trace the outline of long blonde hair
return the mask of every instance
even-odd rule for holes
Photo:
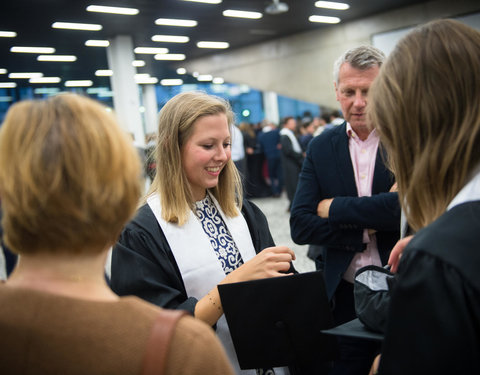
[[[227,116],[229,127],[233,125],[233,114],[227,101],[217,97],[198,91],[192,91],[179,94],[169,100],[161,110],[159,116],[158,137],[156,151],[156,175],[146,197],[154,193],[159,193],[162,204],[162,215],[164,220],[182,225],[187,221],[189,212],[194,206],[194,200],[186,174],[182,166],[181,150],[193,133],[194,125],[199,118],[210,115],[223,114]],[[241,206],[242,198],[242,183],[238,172],[232,160],[228,160],[220,175],[218,185],[210,190],[225,214],[231,217],[238,215],[238,210]]]
[[[389,162],[397,180],[401,202],[409,224],[416,230],[426,226],[440,216],[454,197],[467,182],[473,170],[480,162],[480,32],[454,20],[437,20],[417,28],[404,37],[398,44],[380,71],[379,75],[370,89],[369,114],[370,123],[375,126],[389,152]]]

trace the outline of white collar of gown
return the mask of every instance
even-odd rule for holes
[[[463,203],[470,201],[480,200],[480,166],[473,173],[473,178],[471,178],[467,184],[462,188],[451,202],[447,208],[447,211],[456,206]]]

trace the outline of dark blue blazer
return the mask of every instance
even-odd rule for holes
[[[388,192],[394,183],[394,177],[384,164],[385,157],[380,145],[376,159],[371,197],[358,197],[353,167],[348,146],[348,137],[346,133],[346,122],[322,133],[310,142],[300,175],[297,189],[291,210],[290,224],[292,240],[299,244],[308,244],[321,245],[323,252],[324,270],[328,296],[332,297],[344,273],[348,267],[355,253],[364,251],[363,229],[375,229],[379,252],[383,265],[387,262],[390,251],[399,238],[400,218],[400,207],[397,193]],[[320,201],[327,198],[335,198],[330,208],[328,219],[322,219],[317,214],[317,206]]]

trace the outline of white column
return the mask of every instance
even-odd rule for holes
[[[279,117],[278,102],[278,98],[276,93],[268,91],[269,92],[263,92],[263,101],[265,117],[268,120],[274,123],[278,126],[280,121]]]
[[[123,128],[134,136],[134,141],[136,145],[141,147],[145,145],[145,133],[140,112],[140,107],[139,88],[135,80],[136,69],[132,64],[134,59],[132,38],[129,36],[119,35],[110,40],[110,44],[107,50],[107,55],[109,67],[113,72],[111,79],[111,84],[113,92],[113,99],[114,107],[118,120]]]
[[[145,109],[144,115],[145,121],[145,134],[156,133],[158,130],[158,107],[155,86],[151,84],[142,85],[143,101],[143,105]]]

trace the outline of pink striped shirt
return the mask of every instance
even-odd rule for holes
[[[366,196],[371,196],[376,157],[379,142],[379,138],[376,133],[375,129],[371,132],[366,140],[362,141],[354,131],[349,123],[347,123],[347,134],[349,138],[349,149],[355,176],[356,185],[359,197]],[[368,229],[364,229],[363,236],[363,242],[367,244],[364,251],[355,255],[345,273],[343,277],[346,281],[353,282],[355,273],[361,267],[372,264],[381,266],[381,261],[378,250],[375,234],[368,235]]]

